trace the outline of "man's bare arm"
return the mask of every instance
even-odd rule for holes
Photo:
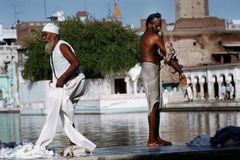
[[[161,53],[163,53],[164,56],[166,56],[166,51],[165,44],[163,40],[160,36],[156,36],[155,38],[156,42],[160,49]],[[181,69],[181,68],[177,61],[176,61],[172,59],[171,59],[166,63],[171,66],[172,66],[175,70],[176,71],[180,74],[184,73],[183,72]]]
[[[179,74],[179,83],[184,86],[188,85],[187,84],[187,79],[180,66],[177,61],[176,61],[172,59],[171,59],[166,63],[171,66],[175,69],[175,72],[176,70]]]
[[[159,47],[160,50],[163,55],[166,56],[166,50],[164,42],[162,38],[158,35],[156,35],[154,39],[155,39],[155,41]]]
[[[172,59],[171,59],[166,63],[169,65],[173,67],[175,71],[176,71],[180,74],[184,73],[183,72],[180,66],[177,61],[176,61]]]
[[[179,73],[179,82],[181,85],[185,85],[187,84],[187,80],[185,75],[184,75],[182,70],[180,66],[177,61],[176,61],[172,59],[171,59],[166,63],[169,65],[173,67],[175,71]],[[164,42],[161,38],[162,37],[158,36],[156,41],[160,49],[161,53],[165,54],[163,55],[166,56],[166,50]]]

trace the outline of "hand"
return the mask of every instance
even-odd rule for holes
[[[187,84],[187,80],[185,74],[183,74],[183,73],[179,75],[179,81],[180,85],[186,86]]]
[[[58,79],[57,80],[56,87],[58,87],[63,88],[63,87],[65,83],[65,79],[61,77]]]

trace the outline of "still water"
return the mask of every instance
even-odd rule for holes
[[[82,134],[92,141],[99,147],[122,146],[127,146],[146,145],[148,133],[147,113],[132,113],[130,114],[114,114],[92,115],[89,114],[85,115],[75,115],[75,125]],[[217,129],[230,125],[240,125],[240,112],[167,112],[163,112],[161,115],[160,133],[163,138],[171,141],[175,144],[185,144],[186,141],[190,140],[199,135],[204,134],[214,135]],[[45,120],[45,116],[36,115],[30,116],[29,115],[25,116],[17,114],[0,114],[0,140],[3,142],[9,142],[14,141],[19,142],[24,139],[29,140],[34,143],[37,139]],[[68,146],[69,142],[62,128],[62,126],[59,120],[56,136],[50,147],[60,150]]]

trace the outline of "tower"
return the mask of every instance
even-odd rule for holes
[[[176,14],[176,20],[182,18],[201,18],[205,17],[209,15],[208,2],[208,0],[175,0]]]
[[[122,14],[118,8],[118,6],[116,2],[114,2],[114,19],[119,21],[121,19],[122,15]]]

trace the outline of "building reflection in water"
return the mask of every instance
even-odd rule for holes
[[[122,114],[84,115],[75,115],[75,125],[80,132],[95,143],[96,143],[98,147],[123,146],[127,146],[146,145],[148,134],[148,130],[147,113],[135,113],[130,114]],[[161,120],[160,131],[162,138],[172,141],[175,144],[183,144],[199,135],[206,134],[213,136],[217,129],[230,125],[240,126],[240,117],[238,112],[163,112],[160,116]],[[20,140],[27,139],[34,143],[39,135],[45,120],[45,116],[21,116],[18,114],[0,114],[0,140],[3,142],[8,142],[13,141],[20,142]],[[62,149],[69,145],[69,141],[66,136],[63,130],[59,118],[59,123],[54,141],[51,143],[51,147],[58,149]]]
[[[21,138],[20,131],[20,115],[18,114],[0,114],[0,141],[5,142],[10,142],[14,141],[16,142],[20,142],[20,136]]]
[[[208,135],[214,136],[217,130],[226,126],[231,125],[238,126],[240,125],[240,121],[239,114],[238,112],[174,112],[170,113],[163,113],[161,124],[161,128],[162,134],[165,138],[175,142],[175,144],[182,144],[187,141],[192,139],[199,135],[206,134],[210,134]]]

